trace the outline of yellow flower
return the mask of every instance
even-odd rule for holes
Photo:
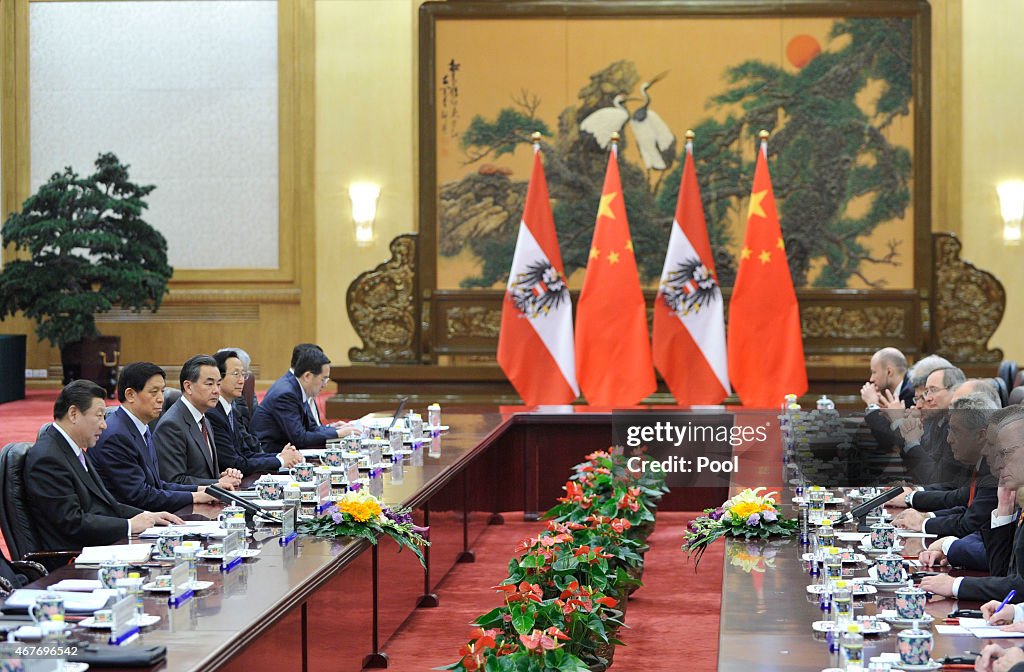
[[[762,510],[762,504],[755,502],[739,502],[733,506],[730,510],[734,518],[745,519],[754,513],[758,513]]]
[[[358,522],[366,522],[374,518],[379,518],[382,512],[379,501],[371,495],[357,492],[345,494],[337,503],[339,511],[349,515]]]

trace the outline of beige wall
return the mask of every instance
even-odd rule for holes
[[[1024,96],[1019,74],[1024,65],[1024,56],[1019,47],[1019,27],[1024,20],[1024,4],[1018,0],[988,0],[981,2],[971,1],[962,2],[963,26],[962,207],[964,258],[993,273],[1003,283],[1007,293],[1007,311],[1000,329],[996,332],[991,345],[1002,348],[1008,358],[1024,360],[1024,291],[1024,247],[1006,247],[1001,240],[1001,219],[995,187],[998,182],[1008,179],[1024,179],[1024,129],[1020,117]]]
[[[345,304],[345,291],[355,276],[389,259],[388,243],[396,236],[416,231],[417,164],[416,159],[416,33],[418,0],[316,0],[316,179],[315,202],[318,249],[317,258],[317,339],[335,363],[348,363],[348,349],[361,344],[349,322]],[[348,186],[353,181],[372,181],[382,186],[376,221],[377,237],[371,246],[355,247]]]

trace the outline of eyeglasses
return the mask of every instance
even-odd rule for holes
[[[944,391],[948,388],[927,387],[924,390],[920,398],[926,400],[934,396],[940,392]]]
[[[250,371],[246,370],[233,370],[235,371],[230,371],[225,374],[228,376],[232,376],[238,378],[245,378],[249,375]]]

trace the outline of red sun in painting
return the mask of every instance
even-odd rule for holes
[[[796,68],[801,69],[814,59],[821,51],[821,47],[817,39],[812,36],[806,34],[802,34],[793,37],[789,42],[786,48],[786,55],[789,62]]]

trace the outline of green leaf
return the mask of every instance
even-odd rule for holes
[[[519,634],[527,634],[532,631],[536,620],[534,609],[526,604],[519,603],[511,609],[512,625]]]

